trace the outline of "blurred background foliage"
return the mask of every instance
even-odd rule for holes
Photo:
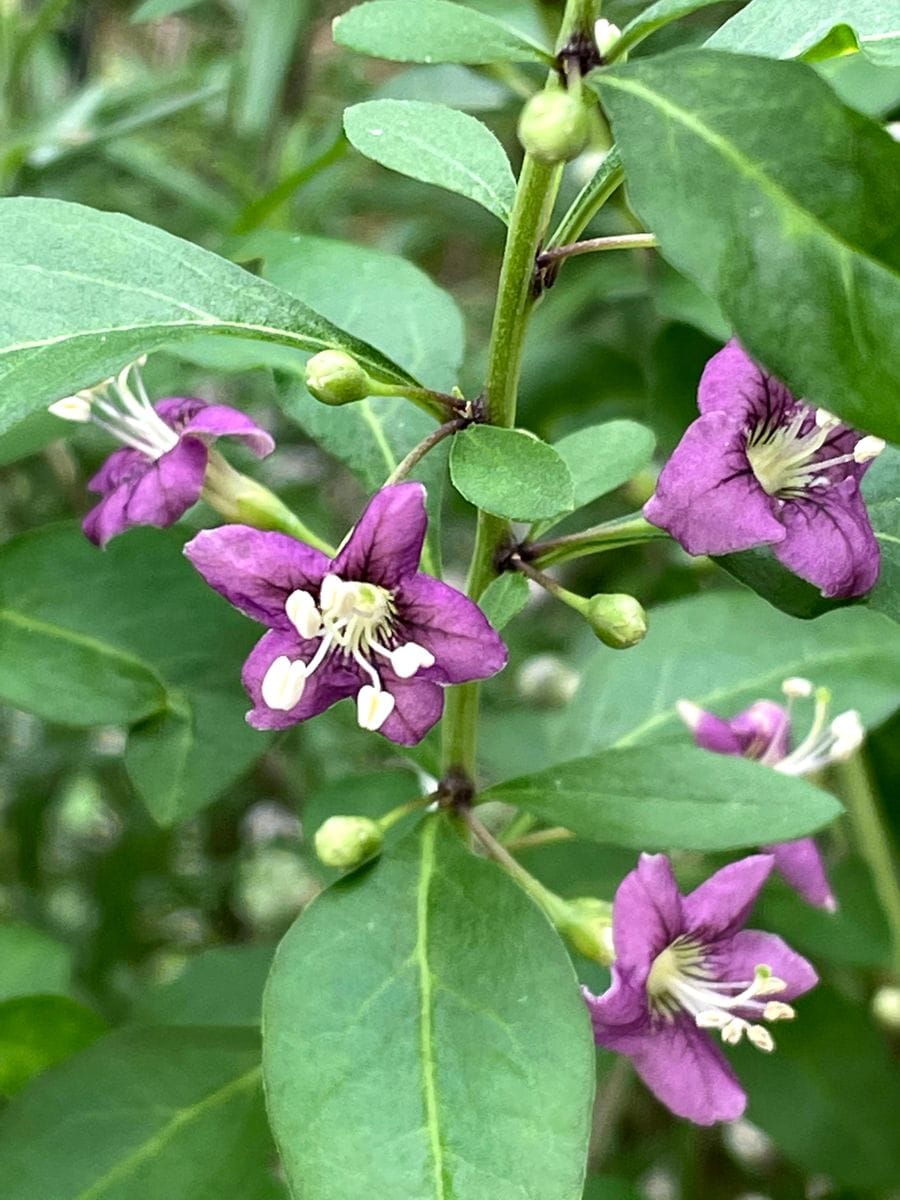
[[[327,265],[329,246],[291,238],[333,239],[405,257],[452,294],[465,318],[466,347],[459,382],[469,396],[481,386],[503,227],[467,200],[389,173],[350,149],[340,130],[345,106],[372,97],[424,98],[474,113],[499,136],[516,164],[515,122],[523,99],[541,82],[539,68],[388,65],[333,46],[329,20],[346,5],[318,0],[150,0],[146,3],[0,0],[0,184],[4,193],[54,197],[129,214],[267,273],[323,310],[349,285],[344,271]],[[419,793],[437,764],[431,738],[412,758],[358,730],[343,706],[252,751],[253,763],[168,827],[154,821],[123,766],[124,732],[115,726],[75,730],[5,706],[0,714],[0,1094],[13,1094],[32,1076],[123,1021],[254,1025],[273,942],[330,877],[309,852],[312,832],[332,812],[379,813]],[[706,1132],[674,1123],[632,1080],[625,1066],[602,1059],[599,1117],[620,1116],[595,1142],[586,1200],[889,1195],[900,1169],[883,1122],[886,1041],[867,1011],[890,969],[891,942],[867,872],[842,825],[827,840],[843,913],[825,918],[776,885],[764,901],[765,918],[820,963],[827,986],[803,1008],[803,1031],[782,1056],[744,1063],[754,1123]],[[693,416],[701,367],[728,332],[714,305],[650,251],[574,259],[535,313],[523,375],[519,420],[550,441],[599,420],[628,417],[652,426],[663,456]],[[277,435],[278,453],[252,468],[327,536],[338,540],[357,514],[366,493],[344,464],[311,441],[309,409],[290,356],[258,368],[249,349],[208,339],[153,357],[144,374],[152,394],[197,394],[249,409]],[[756,600],[747,620],[759,645],[734,652],[727,627],[706,638],[707,598],[735,584],[712,564],[656,544],[571,564],[565,581],[578,592],[634,592],[646,606],[679,605],[665,629],[670,642],[601,665],[607,709],[627,708],[639,673],[693,661],[728,673],[758,661],[774,681],[791,652],[791,623]],[[585,733],[589,683],[563,713],[595,644],[573,613],[538,594],[508,629],[512,667],[488,689],[481,757],[485,778],[498,779],[543,766],[603,740]],[[110,447],[89,429],[62,443],[55,420],[40,414],[0,438],[0,534],[5,541],[33,528],[84,514],[85,484]],[[632,853],[573,844],[531,851],[526,865],[563,894],[609,894],[632,864]],[[846,102],[885,122],[900,116],[900,68],[875,67],[858,55],[819,67]],[[160,638],[203,617],[187,603],[166,605],[152,566],[125,599],[138,623],[153,609]],[[873,731],[867,753],[895,834],[899,834],[897,720]],[[555,27],[561,6],[554,0],[470,0],[472,5],[536,35]],[[473,527],[462,499],[447,495],[443,548],[447,578],[460,582]],[[740,4],[724,3],[660,32],[652,48],[698,43]],[[649,470],[578,516],[580,525],[635,510],[653,489]],[[591,147],[567,172],[564,201],[590,176],[609,140],[598,117]],[[638,229],[622,195],[596,221],[593,234]],[[390,268],[374,267],[366,303],[391,313]],[[866,699],[863,666],[834,697],[839,709]],[[633,0],[610,0],[603,13],[621,25],[645,5]],[[47,1009],[20,1022],[15,999],[37,993]],[[808,657],[826,676],[839,630]],[[684,880],[699,879],[711,862],[684,858]],[[600,968],[578,964],[587,982],[602,984]],[[199,508],[184,523],[193,528],[215,518]],[[891,708],[880,699],[872,716],[882,722]],[[62,576],[60,586],[79,591],[78,576]],[[86,584],[83,605],[103,603]]]

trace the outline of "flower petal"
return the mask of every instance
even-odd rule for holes
[[[774,866],[772,855],[762,854],[749,856],[723,867],[683,899],[685,925],[688,932],[697,935],[705,942],[732,935],[744,924],[756,900],[758,894]]]
[[[764,371],[747,353],[736,339],[732,340],[708,361],[700,381],[698,392],[698,408],[702,414],[713,412],[727,412],[746,420],[778,421],[787,408],[793,407],[796,400],[784,384]]]
[[[613,941],[616,953],[616,964],[635,988],[642,988],[655,957],[685,931],[681,899],[668,857],[662,854],[641,854],[637,868],[627,875],[616,891],[613,910]]]
[[[244,525],[228,525],[217,529],[202,531],[185,546],[184,552],[209,585],[245,614],[262,623],[286,631],[292,628],[285,611],[286,598],[296,589],[311,592],[317,597],[322,578],[330,570],[331,560],[321,552],[279,532],[256,530]]]
[[[659,477],[655,494],[642,510],[647,520],[670,533],[691,554],[727,554],[761,544],[781,541],[786,533],[774,515],[776,503],[759,485],[746,457],[744,421],[741,417],[723,412],[712,412],[701,417],[688,428]]]
[[[88,490],[103,495],[107,495],[124,482],[133,482],[151,468],[152,460],[142,452],[129,447],[123,447],[111,453],[99,470],[87,484]]]
[[[133,525],[150,525],[164,527],[172,524],[198,500],[202,491],[208,456],[207,448],[195,439],[185,439],[163,454],[134,482],[127,508],[128,522]]]
[[[378,732],[396,744],[408,746],[418,744],[442,716],[444,700],[443,689],[436,683],[419,675],[406,679],[397,678],[389,669],[382,668],[380,672],[384,688],[395,698],[395,707]]]
[[[729,725],[741,743],[743,755],[756,759],[765,757],[767,762],[777,762],[786,756],[789,750],[791,724],[787,711],[783,706],[768,700],[759,700],[730,720]]]
[[[691,721],[691,729],[696,745],[703,749],[725,755],[737,756],[742,753],[743,746],[742,741],[734,731],[729,721],[722,719],[707,711],[698,709]]]
[[[269,730],[286,728],[320,713],[338,701],[356,694],[363,682],[360,672],[353,665],[347,666],[345,659],[333,658],[324,663],[308,678],[300,701],[289,712],[269,708],[262,699],[262,681],[273,662],[283,655],[293,661],[301,660],[308,663],[318,646],[318,641],[301,639],[297,633],[274,628],[263,635],[246,660],[242,673],[242,681],[253,702],[253,708],[247,715],[247,720],[254,728]]]
[[[763,847],[764,851],[775,858],[775,867],[789,886],[811,905],[833,912],[837,910],[837,903],[830,886],[821,854],[813,838],[804,838]]]
[[[246,414],[229,406],[216,404],[203,406],[183,425],[183,433],[199,437],[207,443],[221,437],[235,437],[242,441],[257,458],[264,458],[275,449],[274,439]]]
[[[405,637],[426,647],[435,656],[435,665],[419,675],[446,684],[453,684],[489,677],[502,669],[507,663],[507,650],[502,640],[477,605],[457,590],[424,574],[418,574],[404,580],[394,598]]]
[[[611,986],[600,996],[595,996],[586,987],[581,990],[589,1011],[596,1043],[609,1049],[628,1054],[639,1048],[651,1029],[651,1020],[646,989],[643,983],[635,984],[633,975],[622,971],[614,963]]]
[[[407,482],[382,488],[371,500],[334,562],[334,572],[346,580],[364,580],[392,590],[404,579],[416,572],[426,531],[425,489],[420,483]]]
[[[771,968],[772,974],[786,983],[788,987],[766,998],[774,1000],[790,1001],[808,991],[818,983],[818,977],[812,965],[802,956],[794,951],[777,935],[755,930],[742,930],[727,938],[714,948],[711,958],[719,978],[734,980],[752,980],[757,965],[765,965]]]
[[[676,1115],[702,1125],[733,1120],[741,1116],[746,1106],[746,1095],[730,1065],[716,1043],[687,1016],[680,1016],[670,1023],[662,1022],[655,1025],[630,1054],[637,1072],[651,1092]]]
[[[787,532],[784,540],[774,548],[776,557],[793,572],[819,587],[823,597],[851,597],[863,595],[874,587],[880,571],[880,551],[872,530],[867,510],[856,479],[848,478],[823,490],[808,489],[803,499],[785,501],[779,517]]]
[[[102,548],[114,537],[128,529],[131,524],[126,515],[126,511],[132,488],[131,483],[123,483],[105,496],[85,517],[82,524],[83,531],[89,540]]]

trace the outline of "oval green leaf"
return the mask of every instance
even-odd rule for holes
[[[329,889],[299,918],[279,948],[264,1000],[264,1071],[271,1120],[291,1189],[306,1200],[358,1200],[361,1179],[370,1194],[400,1200],[478,1200],[530,1196],[544,1200],[580,1200],[593,1086],[593,1045],[571,963],[548,921],[497,867],[470,854],[444,819],[431,819],[372,867]]]
[[[473,200],[504,221],[508,221],[515,193],[515,179],[503,146],[488,129],[474,117],[438,104],[384,99],[365,102],[348,108],[344,115],[344,128],[349,141],[360,153],[388,168],[417,180],[435,185]]]
[[[804,780],[779,773],[750,760],[711,753],[692,746],[661,746],[609,750],[490,787],[480,798],[484,801],[500,801],[521,807],[553,825],[563,825],[588,840],[646,850],[684,849],[703,850],[729,850],[801,837],[823,827],[843,811],[837,800]]]
[[[895,0],[802,0],[752,0],[743,9],[732,17],[706,41],[706,45],[715,49],[778,58],[807,56],[815,59],[860,51],[876,65],[887,67],[900,64],[900,10]]]
[[[900,440],[900,345],[893,333],[900,324],[900,275],[896,270],[900,228],[900,148],[877,124],[840,104],[829,87],[807,66],[703,50],[677,52],[596,74],[591,79],[607,107],[625,165],[632,203],[646,226],[656,234],[664,257],[717,300],[747,348],[798,393],[844,417],[850,423],[892,440]],[[779,121],[769,119],[777,101]]]
[[[353,8],[334,20],[333,39],[339,44],[366,54],[395,61],[423,63],[456,63],[483,65],[499,62],[538,62],[550,65],[553,55],[527,37],[480,12],[446,0],[370,0]]]
[[[495,515],[521,521],[535,521],[565,514],[573,509],[575,496],[572,477],[562,457],[556,450],[527,431],[474,424],[454,438],[450,454],[450,473],[453,484],[470,503]]]

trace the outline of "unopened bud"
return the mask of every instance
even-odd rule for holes
[[[646,612],[637,599],[627,594],[599,594],[590,598],[586,603],[584,614],[598,638],[606,645],[616,649],[626,649],[637,645],[647,633],[648,623]]]
[[[345,352],[336,350],[327,350],[314,355],[306,364],[306,386],[310,393],[321,402],[327,405],[338,406],[363,400],[371,394],[371,384],[366,372],[355,359]]]
[[[594,28],[594,38],[597,49],[601,58],[605,59],[613,47],[621,37],[621,29],[616,25],[602,18],[596,21]],[[627,57],[627,51],[619,56],[619,61],[625,61]]]
[[[612,939],[612,904],[593,897],[581,897],[567,903],[567,915],[559,924],[559,928],[576,950],[585,957],[606,966],[612,963],[615,956]]]
[[[333,816],[326,820],[315,833],[314,842],[317,856],[324,865],[341,869],[348,869],[360,864],[380,851],[383,841],[383,834],[378,824],[369,818],[354,816]]]
[[[876,991],[871,1002],[873,1017],[887,1030],[895,1033],[900,1031],[900,987],[894,986],[883,986]]]
[[[570,701],[578,687],[579,675],[560,658],[552,654],[541,654],[528,659],[519,670],[516,682],[520,695],[529,702],[546,707],[562,707]]]
[[[550,165],[573,159],[585,148],[589,133],[589,123],[583,103],[576,95],[563,91],[546,91],[535,94],[523,107],[518,126],[518,138],[524,149],[538,161]]]

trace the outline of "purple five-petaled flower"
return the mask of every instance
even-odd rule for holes
[[[238,438],[260,459],[274,450],[274,439],[245,414],[233,408],[189,397],[168,397],[152,406],[135,363],[113,378],[50,405],[50,411],[64,419],[81,422],[93,421],[124,444],[112,453],[87,486],[103,498],[86,516],[83,525],[86,536],[97,545],[105,546],[111,538],[136,525],[170,526],[200,499],[209,466],[211,444],[222,436]]]
[[[704,1125],[740,1117],[746,1105],[746,1095],[714,1038],[717,1032],[728,1045],[746,1039],[761,1051],[773,1051],[774,1042],[766,1024],[795,1016],[790,1001],[812,988],[818,979],[811,965],[775,935],[742,928],[774,862],[770,855],[751,856],[722,868],[686,897],[680,894],[667,856],[642,854],[636,869],[625,878],[616,893],[613,910],[614,961],[611,987],[599,998],[584,989],[597,1044],[629,1056],[647,1087],[677,1115]]]
[[[723,719],[686,700],[679,701],[678,710],[698,746],[717,753],[752,758],[782,773],[801,776],[814,774],[834,762],[843,761],[855,752],[862,743],[864,732],[858,713],[851,709],[828,720],[830,696],[826,688],[814,689],[810,681],[800,678],[784,680],[783,690],[788,702],[786,707],[769,700],[760,700],[730,719]],[[776,867],[787,883],[810,904],[834,913],[838,907],[828,880],[823,860],[813,838],[804,838],[762,847],[774,857]],[[792,706],[795,700],[815,696],[815,709],[808,734],[791,749]]]
[[[881,439],[861,435],[824,410],[807,405],[759,367],[734,339],[708,362],[700,382],[698,400],[701,416],[688,429],[659,477],[656,492],[643,510],[647,520],[669,532],[690,554],[724,555],[771,543],[775,556],[794,573],[816,585],[826,597],[854,597],[870,591],[879,576],[880,555],[859,485],[869,464],[885,446]]]
[[[312,717],[346,697],[355,697],[360,727],[378,731],[397,744],[416,745],[442,714],[444,686],[492,676],[506,665],[506,647],[475,604],[455,589],[417,570],[426,530],[425,489],[418,482],[387,486],[374,496],[347,540],[333,559],[285,534],[232,525],[199,533],[185,548],[185,553],[207,582],[242,612],[270,628],[247,658],[242,679],[255,705],[246,718],[257,729],[281,729]]]

